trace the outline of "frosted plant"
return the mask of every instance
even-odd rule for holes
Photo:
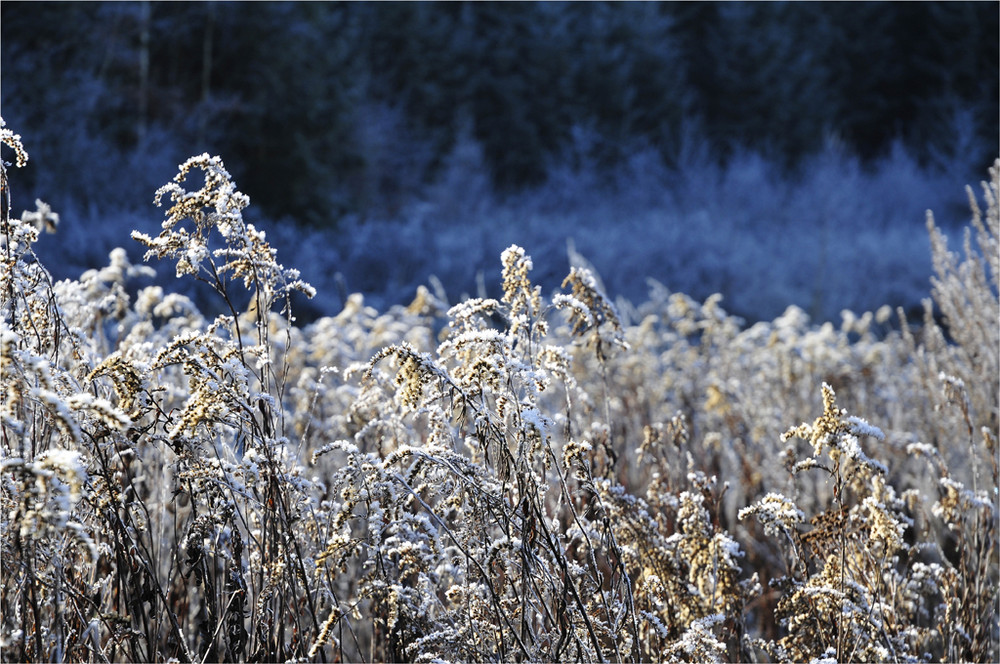
[[[784,496],[772,492],[749,507],[740,510],[738,516],[740,520],[754,515],[764,528],[765,534],[772,535],[783,534],[790,539],[792,530],[796,525],[804,522],[804,514],[794,503]]]
[[[131,236],[149,248],[144,258],[170,258],[176,261],[177,277],[189,274],[212,285],[227,300],[235,318],[235,311],[229,301],[228,284],[230,279],[242,280],[244,287],[255,292],[247,306],[261,312],[269,311],[276,301],[287,298],[294,290],[312,297],[314,289],[300,279],[298,270],[285,268],[275,261],[275,251],[266,241],[265,234],[243,221],[242,212],[249,203],[249,198],[237,190],[221,159],[206,153],[185,162],[172,182],[158,189],[153,202],[159,207],[166,195],[172,204],[168,209],[162,231],[156,238],[135,231]],[[188,191],[183,186],[194,168],[200,171],[204,181],[199,189]],[[211,248],[213,231],[217,232],[225,246]]]
[[[824,413],[813,422],[789,430],[784,437],[802,437],[810,442],[814,456],[787,466],[797,475],[817,468],[828,474],[833,482],[830,504],[806,522],[802,510],[786,497],[770,494],[739,513],[742,520],[753,515],[768,535],[782,534],[788,553],[788,575],[771,583],[782,592],[774,612],[784,633],[778,640],[755,640],[752,645],[783,661],[831,657],[841,659],[915,659],[927,649],[953,653],[952,638],[965,632],[956,626],[944,635],[935,628],[935,616],[941,613],[958,614],[948,599],[938,605],[938,596],[953,596],[959,574],[936,574],[929,582],[927,571],[937,569],[919,559],[935,546],[930,542],[915,548],[906,540],[918,523],[911,515],[915,491],[899,493],[889,481],[890,469],[861,451],[858,436],[870,436],[884,441],[885,434],[862,419],[850,416],[836,405],[834,390],[823,384]],[[958,504],[961,488],[957,487],[935,506]],[[934,453],[925,446],[910,445],[910,449]],[[819,455],[827,453],[833,465],[825,465]],[[973,510],[986,506],[980,501]]]
[[[667,652],[667,661],[729,662],[726,650],[725,644],[720,642],[712,631],[714,626],[724,621],[725,614],[715,614],[693,621],[678,641],[671,645]]]
[[[439,290],[417,289],[412,304],[379,311],[359,294],[345,295],[343,311],[302,328],[270,308],[304,287],[242,215],[247,202],[216,157],[190,159],[156,199],[170,202],[160,237],[139,236],[149,251],[215,288],[227,315],[206,314],[170,287],[135,285],[149,271],[115,249],[105,266],[55,284],[31,250],[50,209],[11,218],[4,163],[0,345],[0,529],[6,573],[0,586],[0,644],[7,658],[28,661],[291,661],[512,661],[994,661],[997,657],[997,438],[995,366],[995,172],[960,259],[931,237],[939,273],[923,326],[889,311],[843,312],[841,324],[814,325],[798,307],[747,328],[712,296],[701,302],[653,283],[646,303],[611,302],[595,273],[576,267],[550,301],[532,280],[533,260],[516,244],[500,255],[501,298],[470,298],[449,307]],[[20,138],[2,126],[4,147],[26,160]],[[933,317],[936,300],[948,329]]]
[[[814,456],[804,461],[798,467],[803,469],[822,465],[821,456],[826,451],[835,465],[833,472],[838,472],[842,460],[865,468],[867,472],[884,473],[888,471],[881,462],[869,458],[862,449],[858,436],[869,436],[881,440],[885,438],[883,432],[860,418],[846,416],[846,411],[837,407],[833,389],[824,383],[822,388],[824,411],[812,424],[805,423],[782,434],[782,442],[794,437],[808,440],[812,447]]]
[[[558,307],[564,307],[568,309],[572,335],[579,336],[590,333],[589,343],[593,343],[599,360],[605,356],[605,347],[616,347],[627,349],[628,345],[624,338],[621,323],[616,309],[599,288],[593,275],[585,268],[573,267],[563,283],[562,288],[571,287],[571,294],[554,298],[554,304]]]
[[[948,249],[946,238],[934,224],[933,215],[928,211],[927,226],[931,239],[933,263],[936,276],[932,278],[932,294],[944,317],[948,332],[957,344],[946,354],[955,356],[947,373],[968,382],[972,391],[970,395],[974,414],[995,429],[1000,419],[998,402],[1000,398],[995,373],[1000,357],[1000,297],[997,292],[1000,275],[1000,249],[998,243],[1000,230],[1000,159],[990,169],[990,179],[982,184],[982,193],[987,206],[984,214],[971,187],[966,187],[972,214],[971,225],[965,229],[963,245],[964,260]]]
[[[43,231],[51,234],[56,232],[60,222],[60,218],[59,214],[52,211],[51,206],[39,199],[36,199],[36,209],[34,212],[24,211],[22,214],[22,221],[34,225],[39,231]]]

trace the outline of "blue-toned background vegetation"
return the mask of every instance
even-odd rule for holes
[[[161,216],[151,205],[153,191],[172,177],[180,160],[203,151],[221,155],[252,204],[248,217],[268,230],[283,263],[296,266],[321,292],[302,317],[337,312],[347,292],[362,291],[376,307],[405,301],[434,274],[453,302],[464,292],[498,290],[498,257],[504,246],[517,241],[534,257],[538,282],[555,289],[574,251],[593,263],[611,295],[642,300],[650,277],[699,299],[721,291],[726,308],[750,320],[773,317],[794,302],[818,319],[837,319],[841,308],[870,309],[885,303],[914,308],[927,293],[930,265],[923,213],[929,207],[945,228],[968,220],[963,185],[980,181],[998,151],[998,3],[979,3],[175,3],[2,3],[2,113],[32,155],[28,167],[12,173],[16,213],[42,198],[62,215],[61,231],[38,244],[41,258],[58,279],[104,263],[111,248],[122,244],[137,261],[142,253],[127,235],[132,228],[155,232]]]

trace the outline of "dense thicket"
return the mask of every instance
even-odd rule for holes
[[[441,175],[465,140],[482,146],[482,164],[498,191],[507,192],[543,182],[554,165],[582,159],[608,167],[642,147],[653,147],[669,166],[684,149],[684,137],[694,130],[706,136],[718,160],[744,147],[759,151],[790,167],[834,138],[867,160],[883,156],[897,139],[929,163],[960,142],[977,146],[982,167],[992,160],[998,140],[997,3],[570,3],[2,3],[3,104],[5,116],[36,139],[36,160],[61,164],[48,188],[86,203],[104,202],[110,194],[80,175],[87,163],[67,158],[67,144],[131,155],[170,154],[172,163],[195,148],[226,155],[255,203],[270,216],[287,215],[326,226],[346,212],[389,214]],[[134,185],[137,194],[169,174],[153,173]]]

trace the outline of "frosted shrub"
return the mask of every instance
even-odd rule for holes
[[[410,305],[377,312],[355,293],[337,315],[297,327],[288,296],[313,290],[279,262],[264,235],[242,219],[247,202],[216,156],[189,159],[154,199],[168,204],[160,235],[134,234],[151,258],[170,259],[179,278],[204,280],[215,292],[222,315],[207,315],[185,296],[139,282],[150,273],[115,249],[106,266],[54,284],[32,249],[56,215],[43,204],[15,219],[3,163],[0,379],[2,390],[0,645],[7,659],[33,661],[760,661],[992,661],[998,658],[997,467],[998,412],[997,168],[984,188],[985,212],[976,203],[961,259],[930,224],[936,275],[921,327],[884,308],[815,327],[799,308],[747,328],[712,296],[702,303],[653,283],[646,303],[611,301],[596,274],[578,263],[550,299],[533,280],[533,259],[515,244],[499,256],[500,297],[469,298],[450,306],[441,294],[421,286]],[[0,126],[18,167],[28,159],[19,136]]]

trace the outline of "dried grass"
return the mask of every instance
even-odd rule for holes
[[[170,201],[160,236],[135,235],[153,257],[175,260],[178,276],[206,281],[228,313],[209,320],[185,297],[151,286],[130,297],[129,282],[146,270],[115,251],[107,268],[54,284],[31,250],[52,212],[12,218],[5,163],[0,282],[2,301],[2,576],[0,641],[5,661],[905,661],[994,661],[998,659],[997,463],[1000,300],[998,296],[998,162],[983,190],[985,213],[969,190],[974,214],[961,257],[951,253],[930,220],[935,276],[923,326],[891,328],[888,308],[814,328],[799,309],[745,329],[712,298],[702,304],[653,283],[647,303],[612,303],[591,272],[576,266],[550,301],[531,280],[532,260],[516,245],[501,255],[503,297],[449,304],[422,288],[411,306],[378,313],[353,296],[341,314],[298,328],[288,306],[291,291],[312,292],[240,214],[247,204],[217,157],[190,159],[156,197]],[[28,158],[18,135],[0,127],[20,166]]]

